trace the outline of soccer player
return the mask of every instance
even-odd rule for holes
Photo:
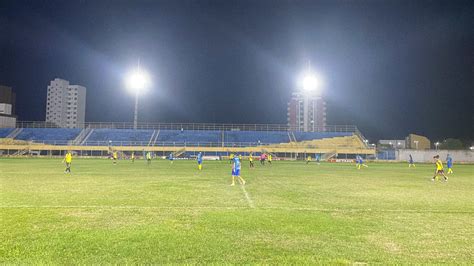
[[[133,151],[131,154],[131,160],[133,164],[135,160],[135,156]]]
[[[448,169],[447,174],[452,174],[453,172],[452,168],[453,164],[453,160],[451,156],[449,155],[451,154],[448,154],[446,160],[447,165]]]
[[[170,162],[170,164],[173,164],[174,158],[173,159],[173,155],[171,152],[168,157],[168,159]]]
[[[63,164],[64,162],[66,166],[66,168],[64,172],[67,173],[71,173],[71,168],[70,170],[72,161],[72,155],[70,151],[67,151],[67,152],[63,160]]]
[[[435,162],[436,168],[435,173],[432,179],[432,181],[435,181],[439,175],[442,175],[444,177],[444,181],[447,182],[448,180],[448,178],[444,173],[443,165],[441,160],[439,160],[439,155],[435,155],[433,158]]]
[[[270,153],[268,156],[268,162],[271,166],[272,162],[272,156]]]
[[[241,164],[239,159],[238,156],[235,156],[233,160],[232,171],[232,182],[231,186],[234,186],[235,184],[235,178],[238,178],[240,181],[243,186],[244,184],[245,186],[246,182],[240,175]]]
[[[254,168],[253,158],[253,154],[251,153],[250,152],[249,157],[250,168]]]
[[[320,164],[320,154],[317,154],[316,157],[316,161],[319,166]]]
[[[229,156],[229,161],[231,165],[233,162],[233,160],[235,156],[232,152]]]
[[[151,157],[151,152],[148,151],[146,154],[147,165],[150,165],[151,163],[152,155]]]
[[[306,164],[309,164],[310,163],[312,159],[311,155],[308,155],[306,159]]]
[[[409,168],[413,166],[413,167],[417,167],[415,165],[411,154],[409,154]]]
[[[198,170],[202,170],[202,163],[203,159],[202,154],[200,151],[197,156]]]
[[[112,158],[113,156],[113,164],[116,165],[118,157],[118,155],[116,151],[113,151]]]
[[[361,156],[357,155],[356,158],[356,166],[359,171],[361,168],[361,166],[368,167],[368,165],[364,164],[363,158]]]
[[[265,161],[266,157],[265,153],[261,153],[260,157],[260,161],[261,165],[265,165]]]

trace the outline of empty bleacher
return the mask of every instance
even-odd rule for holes
[[[69,141],[74,139],[81,131],[81,129],[75,128],[24,128],[14,139],[21,140],[39,142],[47,144],[67,144]]]
[[[296,141],[303,141],[319,139],[328,138],[350,136],[354,133],[350,132],[293,132],[294,135],[296,139]]]
[[[164,129],[160,130],[146,129],[116,129],[112,128],[78,129],[54,128],[20,128],[14,140],[33,141],[39,143],[63,145],[106,146],[159,146],[182,147],[186,146],[213,147],[250,147],[259,146],[296,148],[302,147],[332,149],[333,148],[346,148],[363,149],[367,146],[358,135],[352,132],[315,132],[283,131],[255,131],[233,130],[178,130]],[[4,129],[0,130],[0,139],[12,134],[15,129]],[[76,140],[79,135],[80,141]]]
[[[239,143],[246,144],[255,145],[260,144],[281,143],[285,143],[290,141],[288,134],[288,132],[284,131],[226,131],[224,134],[224,142],[226,146],[227,146]]]
[[[4,138],[8,136],[14,129],[12,128],[0,128],[0,138]]]
[[[290,143],[285,143],[269,145],[269,147],[304,147],[325,149],[340,148],[346,148],[365,149],[366,147],[365,143],[356,135],[350,134],[351,135],[342,136],[328,137],[322,138],[322,137],[314,139],[296,142]]]
[[[160,134],[158,136],[157,143],[167,144],[166,143],[177,145],[182,144],[202,144],[204,145],[213,143],[217,145],[217,144],[221,143],[221,131],[197,130],[160,130]]]
[[[83,141],[83,145],[116,145],[125,146],[138,145],[140,146],[148,144],[153,134],[154,130],[144,130],[122,129],[93,129],[87,139]]]

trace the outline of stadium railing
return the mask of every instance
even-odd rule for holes
[[[302,131],[300,127],[296,127],[283,124],[229,124],[207,123],[138,123],[136,129],[172,130],[203,130],[226,131]],[[78,125],[77,128],[90,128],[95,129],[99,128],[122,129],[134,129],[133,123],[129,122],[89,122]],[[324,126],[315,126],[313,132],[352,132],[354,133],[359,132],[356,126],[352,125],[328,125]],[[17,121],[16,126],[18,128],[59,128],[58,126],[50,122],[38,121]]]

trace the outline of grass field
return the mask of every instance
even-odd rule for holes
[[[433,165],[417,165],[417,169],[409,169],[406,164],[390,164],[374,163],[358,172],[352,164],[314,164],[306,165],[302,162],[274,162],[273,166],[260,167],[250,170],[245,162],[241,173],[248,182],[247,186],[230,186],[230,165],[226,162],[205,162],[203,172],[198,172],[194,161],[176,161],[172,166],[166,161],[154,161],[148,168],[144,161],[121,161],[115,166],[107,159],[74,159],[71,175],[64,174],[60,159],[2,159],[0,161],[0,239],[0,263],[47,263],[60,264],[83,263],[217,263],[315,264],[382,263],[387,264],[430,263],[473,264],[474,257],[474,165],[456,165],[448,183],[429,181],[434,169]]]

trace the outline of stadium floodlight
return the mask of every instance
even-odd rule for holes
[[[150,80],[149,76],[146,71],[140,69],[140,67],[138,63],[137,69],[129,73],[126,77],[126,78],[125,82],[127,87],[131,92],[135,94],[135,98],[134,119],[134,129],[137,129],[138,113],[138,97],[140,93],[141,95],[150,84]]]
[[[315,73],[309,71],[305,73],[301,77],[300,81],[300,85],[304,91],[309,92],[315,91],[321,89],[322,85],[322,80],[320,76]]]
[[[438,142],[435,143],[436,150],[438,150],[438,146],[441,144]]]
[[[126,81],[127,88],[132,92],[137,94],[142,92],[149,86],[150,80],[148,75],[145,71],[138,69],[134,71],[133,71],[127,76]]]

